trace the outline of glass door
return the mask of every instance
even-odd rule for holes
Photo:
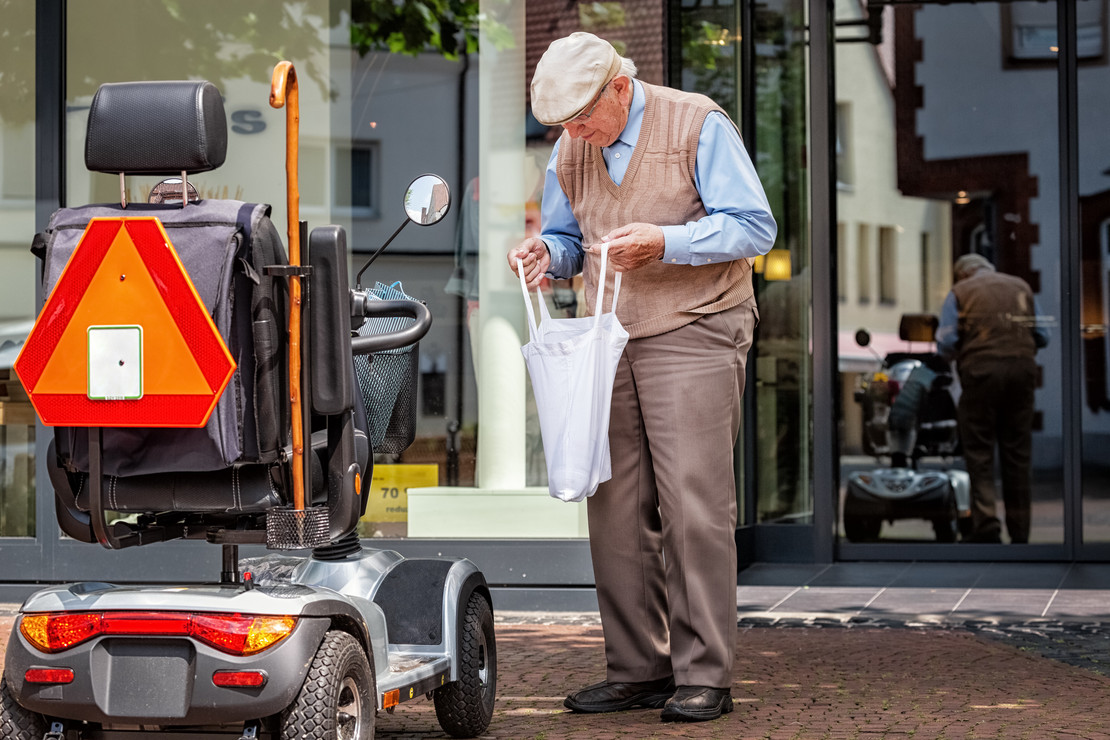
[[[1105,139],[1105,121],[1110,112],[1110,103],[1102,93],[1110,83],[1107,36],[1107,3],[1103,0],[1079,0],[1076,5],[1077,95],[1078,105],[1079,221],[1081,301],[1080,312],[1081,378],[1082,542],[1103,551],[1110,550],[1110,444],[1110,280],[1110,149]]]
[[[1054,3],[1012,2],[869,6],[837,0],[836,95],[838,358],[840,429],[839,553],[954,558],[1001,555],[1000,543],[1016,555],[1027,545],[1063,545],[1065,535],[1061,341],[1057,319],[1061,304],[1058,82]],[[1097,111],[1092,110],[1091,140],[1097,140]]]

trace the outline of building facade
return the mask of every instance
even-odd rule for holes
[[[367,12],[362,0],[177,4],[168,0],[0,0],[0,462],[0,569],[7,584],[76,579],[159,580],[214,576],[219,553],[178,543],[111,554],[63,539],[53,518],[53,496],[43,466],[51,431],[38,423],[11,366],[43,298],[30,242],[58,206],[118,199],[118,179],[85,171],[82,156],[87,109],[98,84],[133,79],[210,79],[223,92],[230,127],[227,162],[194,180],[202,195],[271,203],[275,223],[284,224],[284,113],[267,106],[270,72],[280,58],[295,63],[301,87],[300,213],[312,226],[336,222],[348,229],[353,271],[403,223],[405,186],[423,172],[439,172],[452,187],[452,204],[445,223],[406,230],[367,273],[363,283],[399,284],[431,307],[436,325],[419,350],[417,443],[400,456],[378,456],[364,536],[410,554],[450,552],[470,557],[521,606],[557,588],[563,603],[589,605],[591,581],[584,507],[549,498],[535,407],[519,349],[527,339],[523,298],[503,254],[537,227],[543,170],[557,135],[530,117],[527,81],[549,41],[576,30],[594,31],[637,62],[642,80],[709,94],[732,116],[749,148],[780,226],[776,247],[755,266],[761,321],[751,357],[737,467],[741,561],[830,562],[837,560],[1105,560],[1110,554],[1110,150],[1100,125],[1110,110],[1106,0],[908,3],[847,0],[644,0],[617,2],[483,0],[479,48],[458,57],[356,50],[350,26]],[[1033,435],[1031,534],[1028,544],[951,543],[926,518],[885,520],[866,536],[847,537],[843,511],[850,475],[891,466],[868,436],[871,410],[858,400],[888,352],[931,350],[929,342],[909,344],[897,336],[903,315],[939,315],[957,256],[975,252],[1031,285],[1051,341],[1039,354]],[[576,315],[579,304],[576,281],[550,281],[543,292],[553,314]],[[921,459],[920,470],[960,471],[959,449]],[[129,177],[129,198],[143,201],[156,180]],[[853,341],[860,328],[872,337],[868,348]]]

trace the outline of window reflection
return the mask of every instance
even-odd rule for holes
[[[0,537],[34,537],[35,530],[35,416],[26,393],[12,370],[12,365],[33,322],[35,263],[29,251],[30,237],[35,231],[34,193],[35,113],[35,1],[18,0],[4,4],[4,41],[0,48],[0,263],[5,267],[0,276]]]
[[[1057,158],[1055,77],[1028,67],[998,67],[998,55],[1013,53],[1005,23],[1031,18],[1019,4],[974,4],[887,7],[882,37],[877,49],[866,43],[837,43],[837,104],[853,111],[846,151],[867,152],[867,159],[856,158],[853,189],[838,191],[839,234],[856,241],[838,248],[849,259],[838,268],[854,278],[840,282],[857,290],[839,308],[839,362],[843,416],[841,459],[841,535],[852,541],[950,542],[969,530],[966,514],[992,478],[1012,479],[1015,466],[989,462],[975,485],[968,477],[962,448],[927,443],[939,432],[953,427],[953,407],[965,392],[955,366],[937,356],[932,334],[907,331],[906,319],[921,315],[937,326],[952,280],[952,265],[960,255],[977,254],[998,271],[1028,283],[1050,327],[1059,307]],[[1062,447],[1059,387],[1059,342],[1037,353],[1036,388],[1033,392],[1031,542],[1062,542]],[[836,20],[860,20],[867,11],[850,2],[837,3]],[[854,334],[862,327],[871,337],[866,347],[856,344]],[[899,412],[911,405],[917,418],[910,424]],[[973,431],[961,419],[956,427],[964,438]],[[945,495],[928,493],[932,480]],[[916,441],[897,439],[897,433],[915,435]],[[1019,526],[1013,541],[1027,539]],[[890,481],[896,469],[910,472]],[[920,397],[909,405],[907,390]]]
[[[755,368],[755,381],[745,392],[755,396],[755,422],[745,427],[756,430],[756,460],[745,461],[741,476],[754,476],[755,501],[739,507],[742,523],[811,523],[813,514],[810,431],[812,372],[809,345],[809,317],[811,291],[808,198],[808,173],[805,160],[806,88],[805,4],[797,0],[776,0],[755,6],[751,42],[755,47],[754,69],[745,71],[740,67],[740,2],[682,3],[681,14],[681,87],[711,96],[739,124],[742,120],[741,99],[754,101],[754,160],[778,225],[776,248],[753,264],[760,319],[756,340],[749,355],[749,366]],[[754,89],[739,94],[747,83]],[[741,497],[746,486],[738,486]]]

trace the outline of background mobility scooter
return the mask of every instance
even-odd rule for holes
[[[970,525],[970,480],[965,470],[918,470],[922,457],[952,458],[958,454],[959,444],[955,404],[950,391],[952,379],[949,363],[933,351],[917,352],[911,351],[888,353],[878,370],[866,376],[853,396],[862,409],[864,451],[871,456],[890,459],[890,467],[848,473],[843,512],[844,535],[853,542],[878,539],[883,521],[917,518],[930,521],[938,542],[954,542]],[[905,314],[900,321],[899,337],[906,342],[933,342],[938,321],[935,316],[924,314]],[[871,336],[862,328],[856,335],[857,344],[868,347]]]
[[[56,427],[49,463],[59,524],[68,537],[114,549],[178,539],[204,540],[222,547],[222,573],[210,583],[167,586],[83,582],[43,589],[24,602],[9,642],[0,687],[1,740],[162,737],[372,738],[377,710],[429,694],[443,729],[457,737],[477,736],[489,726],[495,697],[496,655],[490,594],[481,572],[467,559],[405,559],[394,551],[362,550],[355,529],[366,503],[373,458],[354,357],[414,344],[432,321],[426,307],[415,301],[378,300],[348,285],[345,233],[334,225],[308,230],[296,217],[296,72],[284,61],[274,71],[271,105],[287,107],[290,226],[288,261],[266,205],[190,198],[187,176],[222,164],[228,136],[218,89],[206,82],[146,82],[103,85],[89,110],[85,164],[97,172],[128,173],[181,175],[162,203],[93,205],[59,210],[34,246],[44,263],[46,304],[15,366],[45,423]],[[415,180],[406,197],[406,211],[421,224],[437,222],[449,204],[445,182],[428,176]],[[403,317],[409,325],[387,335],[351,336],[364,317]],[[273,553],[240,564],[238,547],[253,544],[302,553]]]

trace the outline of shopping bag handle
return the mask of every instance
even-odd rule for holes
[[[517,257],[517,271],[522,291],[528,317],[528,325],[530,340],[535,342],[536,338],[536,321],[534,312],[523,273],[523,266],[522,259]],[[536,291],[539,299],[542,305],[543,305],[538,285]]]
[[[601,260],[597,298],[595,305],[595,323],[600,321],[600,317],[603,312],[604,307],[603,302],[605,281],[607,264],[608,242],[602,242]],[[615,313],[621,285],[621,271],[615,271],[614,288],[612,301],[610,312]]]
[[[601,253],[601,261],[597,294],[595,305],[595,325],[600,322],[600,317],[603,312],[604,286],[607,264],[608,244],[602,242]],[[536,319],[523,273],[523,264],[522,259],[517,257],[517,272],[524,300],[529,321],[529,332],[531,340],[535,338]],[[617,271],[615,275],[613,297],[610,311],[615,313],[621,285],[621,272]],[[536,292],[537,300],[545,318],[549,317],[541,292],[537,285]]]

